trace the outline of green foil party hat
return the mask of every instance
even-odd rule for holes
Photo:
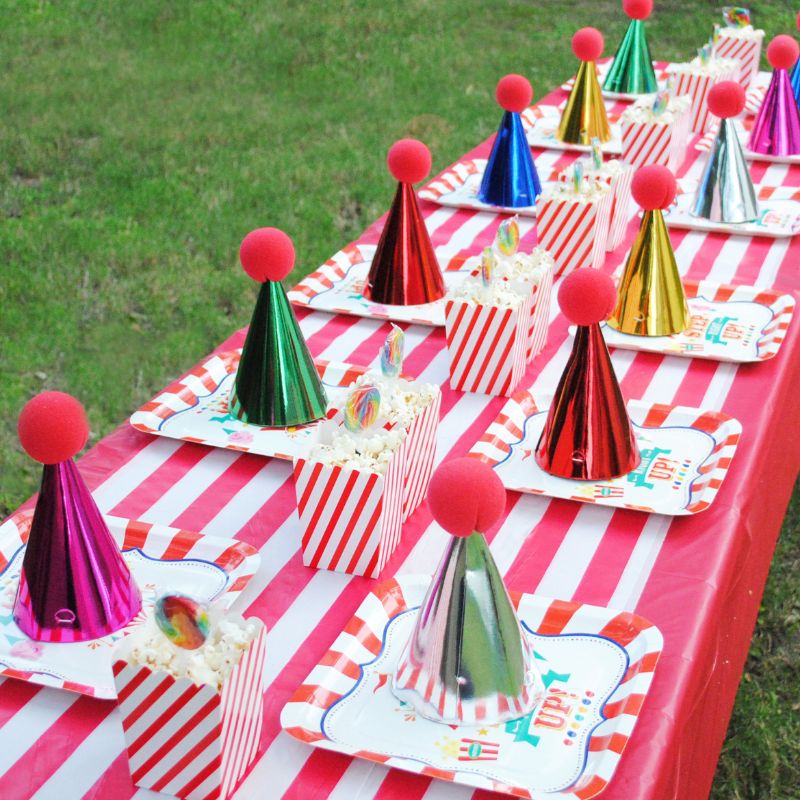
[[[257,280],[263,281],[252,317],[229,402],[230,413],[245,422],[266,427],[288,427],[306,424],[324,417],[327,406],[326,394],[291,305],[280,281],[291,270],[294,260],[294,251],[290,239],[276,229],[262,228],[252,232],[243,242],[240,255],[245,271]],[[283,236],[288,244],[279,239],[276,234]],[[281,247],[273,247],[276,241]]]
[[[645,94],[659,91],[645,32],[644,21],[639,19],[631,19],[629,26],[615,54],[614,59],[603,83],[603,90],[611,92],[633,94]]]

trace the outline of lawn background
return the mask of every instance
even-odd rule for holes
[[[568,40],[576,28],[593,24],[605,31],[609,55],[626,27],[618,2],[411,0],[404,2],[159,2],[155,0],[30,2],[0,1],[0,186],[0,370],[0,516],[10,512],[37,488],[39,469],[21,452],[14,433],[17,413],[27,399],[44,388],[71,391],[87,405],[94,442],[249,319],[256,293],[237,265],[238,243],[249,229],[267,224],[282,227],[293,237],[299,258],[289,284],[321,263],[386,210],[394,188],[383,161],[387,147],[399,136],[421,137],[432,149],[435,173],[495,131],[500,115],[492,94],[496,80],[510,70],[528,75],[540,97],[575,71]],[[800,558],[800,523],[796,498],[786,521],[714,789],[715,800],[800,798],[798,783],[800,594],[793,580]],[[656,0],[656,13],[646,26],[656,59],[685,60],[708,38],[719,11],[718,3]],[[753,20],[768,33],[795,32],[793,3],[756,3]]]

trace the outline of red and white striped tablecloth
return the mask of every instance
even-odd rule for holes
[[[635,732],[604,797],[608,800],[699,798],[707,796],[751,634],[774,543],[798,467],[800,324],[793,322],[777,359],[745,366],[624,351],[612,355],[625,397],[722,410],[738,418],[745,426],[738,453],[713,508],[695,517],[671,518],[510,492],[505,521],[490,535],[492,551],[511,589],[636,611],[656,623],[665,636],[664,654]],[[260,616],[269,627],[263,740],[258,760],[235,794],[239,800],[278,797],[394,800],[488,798],[492,795],[311,748],[280,733],[279,711],[358,607],[375,582],[302,566],[291,463],[148,436],[123,425],[91,450],[79,464],[103,512],[241,539],[260,549],[263,566],[236,605],[243,614]],[[3,800],[150,797],[131,785],[124,754],[122,730],[114,704],[5,678],[0,685],[0,796]],[[686,277],[796,290],[800,281],[800,242],[672,231],[679,268]],[[454,392],[448,387],[444,329],[407,326],[405,371],[443,387],[438,460],[465,454],[497,414],[506,399]],[[369,319],[299,311],[301,325],[314,356],[362,364],[374,363],[389,324]],[[441,262],[478,252],[493,239],[499,217],[425,203],[422,208]],[[382,574],[431,572],[446,540],[424,504],[405,524],[402,542]],[[547,348],[529,367],[522,384],[543,392],[554,388],[571,346],[566,322],[553,304]],[[800,167],[754,164],[753,176],[759,182],[800,185]],[[535,153],[541,174],[569,163],[575,156],[550,150]],[[608,256],[604,269],[610,273],[622,263],[637,227],[632,220],[624,244]],[[532,219],[520,220],[524,246],[536,242]],[[701,167],[693,150],[679,175],[697,176]],[[376,222],[359,241],[376,242],[380,227]],[[244,341],[240,331],[220,347],[228,348]],[[484,142],[469,157],[486,157],[489,145]],[[565,97],[559,90],[544,100],[552,105]]]

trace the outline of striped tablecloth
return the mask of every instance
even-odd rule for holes
[[[711,509],[696,517],[672,518],[510,493],[506,517],[490,536],[492,550],[510,588],[636,611],[656,623],[665,636],[664,654],[635,732],[604,799],[703,798],[708,792],[744,661],[776,537],[798,467],[798,372],[800,368],[800,324],[795,320],[777,359],[746,366],[622,351],[612,353],[625,397],[722,410],[742,421],[745,430],[728,478]],[[304,568],[298,546],[300,535],[290,463],[148,436],[123,425],[90,451],[79,464],[103,512],[241,539],[261,549],[262,567],[237,604],[239,611],[262,618],[269,627],[264,732],[259,759],[240,787],[236,798],[315,798],[405,800],[493,796],[311,748],[280,733],[279,711],[375,584],[371,580]],[[130,784],[115,704],[7,679],[0,684],[0,796],[3,800],[150,797]],[[672,231],[679,268],[687,277],[796,290],[799,283],[800,242]],[[444,330],[411,325],[406,330],[406,372],[443,386],[438,460],[465,454],[494,418],[506,400],[452,391],[448,386]],[[302,329],[315,356],[361,364],[372,364],[390,326],[374,320],[299,311]],[[441,262],[477,252],[492,241],[499,219],[495,215],[422,205]],[[383,574],[431,572],[447,538],[424,505],[405,524],[402,542]],[[571,347],[566,321],[553,304],[547,348],[529,367],[521,385],[552,392]],[[800,169],[755,163],[752,174],[758,182],[800,185]],[[536,152],[540,173],[569,164],[573,154]],[[624,244],[610,254],[603,269],[610,273],[622,264],[637,226],[632,220]],[[679,175],[698,176],[702,164],[692,150]],[[537,240],[532,219],[520,222],[525,247]],[[379,221],[358,241],[377,242]],[[489,145],[485,142],[468,155],[486,158]],[[242,344],[241,330],[219,348]],[[560,90],[544,99],[552,105],[565,97]]]

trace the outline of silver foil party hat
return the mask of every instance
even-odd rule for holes
[[[534,664],[532,650],[483,534],[475,532],[466,537],[454,536],[449,543],[418,613],[413,632],[400,659],[393,681],[393,691],[398,698],[414,707],[419,714],[429,719],[450,724],[493,724],[521,717],[530,711],[543,694],[543,682]]]
[[[720,122],[720,127],[709,154],[703,175],[697,189],[692,209],[692,215],[713,221],[727,223],[741,223],[756,220],[759,216],[759,209],[756,194],[740,142],[733,121],[724,117]]]

